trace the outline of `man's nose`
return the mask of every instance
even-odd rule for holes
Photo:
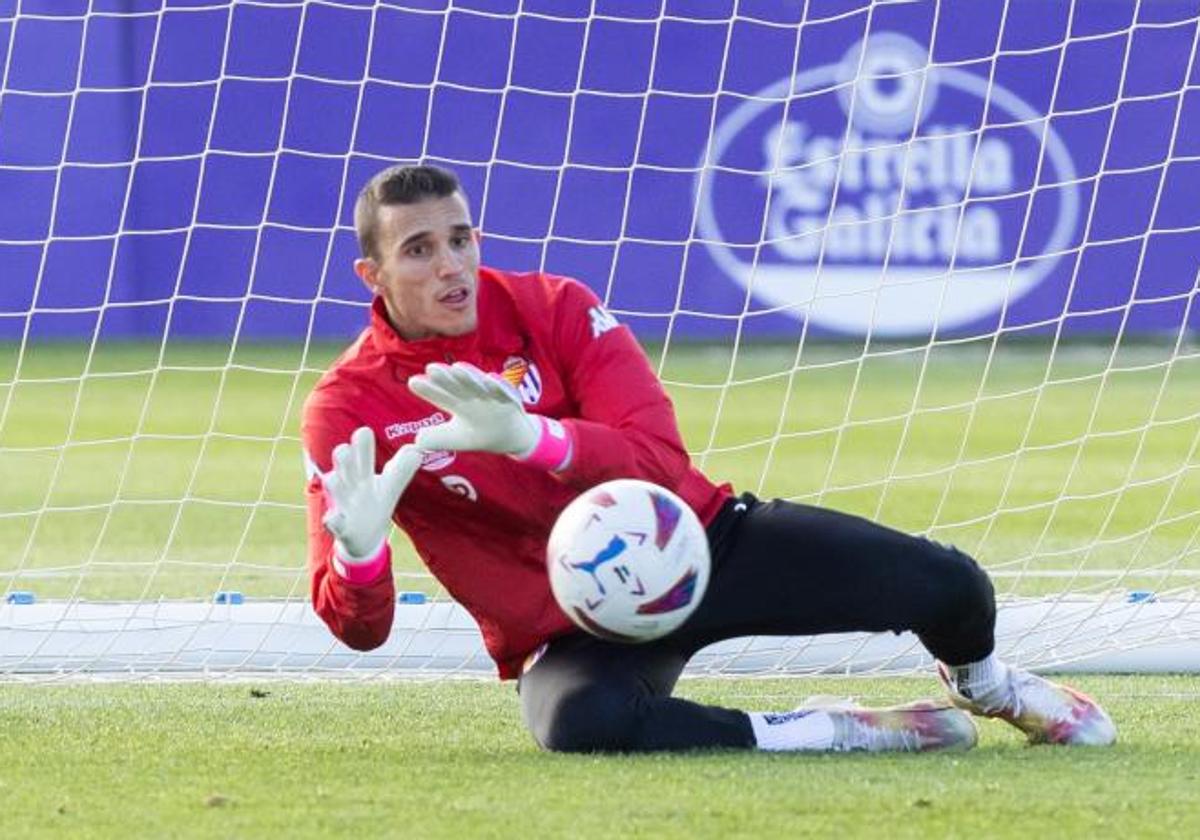
[[[440,250],[438,261],[438,275],[445,276],[457,274],[462,271],[464,264],[462,256],[452,249],[446,248]]]

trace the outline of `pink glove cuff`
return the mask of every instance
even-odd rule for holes
[[[569,430],[559,421],[539,415],[531,415],[538,421],[540,428],[539,437],[532,451],[519,459],[524,463],[554,471],[561,471],[569,465],[573,449],[573,443]]]
[[[391,555],[389,543],[385,539],[380,548],[372,558],[361,562],[347,562],[334,551],[332,559],[332,566],[337,575],[348,582],[356,584],[362,584],[370,582],[378,578],[390,561]]]

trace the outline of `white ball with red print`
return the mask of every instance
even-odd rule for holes
[[[548,572],[552,589],[561,608],[583,630],[610,641],[637,643],[659,638],[678,628],[694,611],[703,597],[709,579],[711,562],[706,533],[696,514],[673,492],[649,482],[632,479],[619,479],[600,484],[577,497],[563,510],[551,532],[547,550]]]

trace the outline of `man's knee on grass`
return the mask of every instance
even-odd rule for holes
[[[597,683],[574,688],[561,694],[543,708],[538,718],[530,723],[535,740],[546,750],[557,752],[578,752],[621,751],[633,748],[641,719],[638,709],[640,698],[622,690]]]

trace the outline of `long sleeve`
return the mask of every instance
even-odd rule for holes
[[[616,323],[588,288],[575,282],[563,283],[556,311],[554,342],[563,366],[562,374],[578,407],[578,417],[562,420],[573,436],[574,450],[570,466],[559,475],[567,483],[582,489],[615,477],[638,477],[674,488],[686,479],[692,467],[677,426],[673,405],[629,328]]]
[[[318,470],[329,468],[329,454],[336,443],[327,439],[333,436],[322,423],[310,423],[310,408],[306,408],[306,417],[303,433],[306,452],[312,474],[305,489],[307,516],[308,556],[312,603],[315,611],[336,637],[350,647],[359,650],[370,650],[384,643],[390,634],[395,608],[395,592],[390,556],[379,576],[366,583],[352,583],[338,575],[332,565],[334,539],[322,523],[327,504]]]

